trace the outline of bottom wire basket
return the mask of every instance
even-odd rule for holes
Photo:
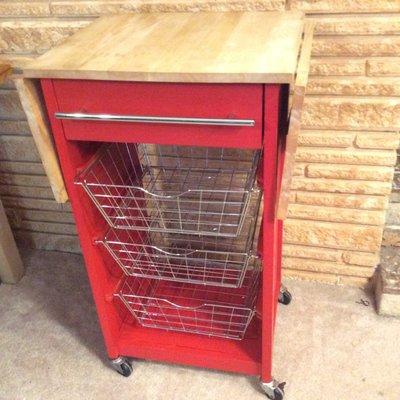
[[[115,296],[119,297],[136,319],[142,326],[177,331],[234,339],[242,339],[255,313],[255,307],[258,291],[258,268],[247,272],[242,287],[237,289],[216,287],[178,282],[148,279],[135,277],[126,277],[119,291]]]

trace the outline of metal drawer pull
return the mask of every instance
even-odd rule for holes
[[[79,113],[68,113],[56,112],[54,116],[58,119],[85,120],[88,121],[107,121],[124,122],[143,123],[164,124],[201,125],[224,126],[242,126],[251,127],[255,125],[255,121],[250,119],[228,119],[206,118],[175,117],[144,116],[128,115],[97,114]]]

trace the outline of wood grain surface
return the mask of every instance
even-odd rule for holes
[[[24,273],[24,268],[10,227],[7,218],[2,202],[0,201],[0,281],[6,283],[17,283],[22,277]],[[11,71],[10,65],[5,64],[0,64],[0,85]]]
[[[56,47],[27,65],[24,70],[25,77],[36,78],[55,78],[179,82],[230,82],[253,83],[291,83],[295,75],[298,55],[303,27],[303,16],[302,12],[226,12],[126,14],[102,17],[73,35],[61,45]]]
[[[311,52],[314,28],[314,22],[307,22],[304,31],[304,38],[302,44],[297,70],[295,84],[293,90],[292,106],[290,112],[288,133],[286,139],[286,146],[280,193],[277,208],[277,218],[283,220],[286,218],[290,195],[290,187],[295,164],[295,156],[298,145],[298,138],[301,128],[301,117],[309,72]]]
[[[45,110],[35,82],[32,80],[20,78],[15,78],[14,82],[18,92],[22,106],[25,112],[31,132],[42,161],[44,169],[47,175],[55,200],[59,203],[67,202],[68,198],[54,145],[51,132],[49,127]]]

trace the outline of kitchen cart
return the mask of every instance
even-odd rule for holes
[[[302,14],[295,12],[242,12],[238,13],[213,13],[127,14],[101,18],[28,65],[17,85],[34,99],[41,95],[33,92],[36,83],[40,83],[65,183],[72,206],[89,277],[108,354],[114,368],[126,377],[133,371],[128,358],[142,358],[261,376],[262,387],[270,399],[283,398],[283,388],[272,377],[272,349],[278,299],[288,304],[291,295],[280,287],[281,272],[282,222],[285,212],[306,80],[312,28],[304,25]],[[292,84],[292,110],[288,114],[288,101]]]

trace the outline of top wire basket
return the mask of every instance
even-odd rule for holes
[[[254,188],[256,171],[260,154],[259,151],[212,148],[186,147],[125,143],[114,143],[103,146],[94,159],[77,178],[75,183],[82,185],[111,227],[148,231],[234,237],[239,236],[254,191],[259,195],[259,189]]]

